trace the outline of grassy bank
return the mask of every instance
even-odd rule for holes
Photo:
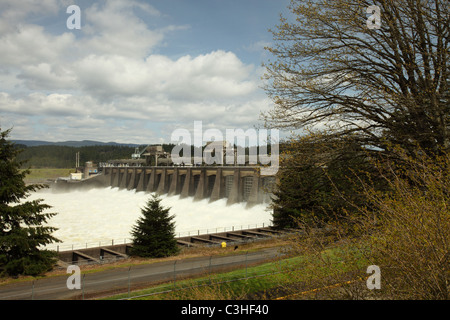
[[[324,251],[323,255],[326,259],[333,260],[332,264],[311,271],[310,257],[296,256],[245,268],[240,268],[232,271],[208,274],[199,277],[183,280],[177,280],[149,287],[145,289],[117,295],[106,298],[112,300],[121,299],[156,300],[205,300],[212,299],[216,300],[239,299],[306,299],[315,298],[319,295],[323,295],[328,298],[337,293],[342,297],[350,297],[354,286],[357,285],[359,289],[364,288],[365,284],[362,280],[364,276],[364,272],[351,266],[346,265],[339,257],[343,248],[336,247]],[[320,279],[332,277],[336,280],[330,288],[324,288]],[[361,258],[360,264],[364,266],[365,260]],[[369,294],[367,288],[365,294]],[[332,295],[329,290],[333,291]]]
[[[30,174],[26,176],[25,181],[27,183],[42,183],[46,181],[48,180],[46,179],[55,179],[59,177],[68,177],[71,172],[75,172],[75,169],[71,168],[33,168],[31,169],[30,170]]]
[[[296,269],[300,264],[302,259],[300,256],[287,259],[266,263],[260,265],[242,268],[227,272],[210,274],[192,279],[181,280],[157,285],[141,290],[131,292],[129,297],[128,293],[121,294],[106,298],[108,300],[113,300],[130,298],[141,300],[163,300],[180,299],[184,300],[205,299],[234,299],[245,298],[251,295],[256,295],[271,288],[277,287],[281,284],[287,282],[289,278],[289,273]]]

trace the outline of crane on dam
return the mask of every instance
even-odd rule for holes
[[[158,160],[163,163],[167,164],[171,164],[170,154],[169,153],[164,151],[162,145],[148,145],[140,151],[138,147],[135,148],[135,152],[133,153],[131,157],[133,160],[137,160],[141,158],[143,156],[145,156],[147,164],[150,162],[150,157],[154,157],[155,165],[156,167],[158,164]]]
[[[140,159],[140,158],[145,151],[151,146],[149,145],[146,146],[146,147],[141,150],[143,151],[139,151],[139,147],[137,147],[136,146],[135,151],[131,156],[132,159]]]

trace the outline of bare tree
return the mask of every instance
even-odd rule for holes
[[[295,19],[281,17],[281,22],[273,32],[275,44],[268,49],[277,60],[265,63],[267,84],[265,88],[275,103],[275,107],[263,115],[267,126],[290,129],[301,129],[326,125],[330,126],[334,135],[342,137],[350,135],[358,137],[361,144],[383,147],[386,140],[395,144],[400,144],[405,148],[417,145],[426,150],[435,151],[441,147],[450,148],[449,61],[449,11],[447,0],[292,0],[289,7]]]

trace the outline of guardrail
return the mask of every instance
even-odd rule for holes
[[[114,239],[104,239],[96,241],[90,241],[74,243],[66,243],[54,244],[46,246],[45,249],[52,250],[57,252],[92,248],[106,246],[112,246],[122,244],[130,244],[133,240],[130,238],[118,238]],[[243,224],[225,227],[221,227],[201,229],[176,232],[176,237],[180,238],[188,236],[205,235],[213,233],[217,233],[224,232],[245,230],[245,229],[270,227],[272,225],[269,223],[259,223],[255,224]]]
[[[23,300],[48,299],[58,299],[62,297],[72,299],[82,299],[98,297],[101,292],[110,292],[112,291],[125,293],[117,299],[132,299],[174,291],[183,290],[193,286],[184,280],[200,276],[204,279],[194,281],[197,286],[209,285],[232,281],[238,281],[255,277],[266,276],[285,270],[279,270],[290,266],[280,261],[285,255],[275,251],[271,254],[261,255],[257,252],[246,252],[230,256],[207,256],[202,259],[195,258],[176,260],[156,266],[154,265],[138,265],[120,269],[118,274],[114,277],[106,278],[98,278],[95,273],[81,272],[80,277],[80,290],[70,290],[67,286],[66,277],[62,277],[57,284],[48,283],[47,279],[37,279],[31,282],[29,287],[16,292],[8,292],[0,287],[0,299],[19,299]],[[279,261],[274,264],[274,269],[267,273],[262,273],[256,270],[250,270],[250,267],[269,261]],[[218,279],[213,275],[217,272],[228,272],[237,269],[242,270],[231,278],[225,277]],[[155,284],[160,284],[149,293],[138,292],[131,292],[142,287],[144,283],[150,287]],[[151,266],[156,269],[147,269]]]

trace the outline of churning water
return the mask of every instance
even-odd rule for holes
[[[152,195],[147,193],[115,188],[103,188],[84,191],[75,191],[64,193],[53,192],[49,189],[44,189],[30,195],[26,200],[43,199],[43,203],[53,207],[46,211],[58,213],[48,221],[49,225],[59,229],[52,234],[63,242],[59,244],[60,250],[70,249],[72,245],[79,248],[86,245],[91,247],[101,244],[110,244],[113,240],[117,243],[129,242],[131,237],[130,232],[137,219],[141,216],[141,210]],[[266,204],[257,205],[249,209],[245,209],[245,203],[239,203],[226,207],[226,199],[222,199],[209,203],[208,198],[201,201],[193,201],[193,197],[181,199],[177,196],[162,196],[161,202],[162,206],[171,208],[170,214],[175,216],[176,230],[177,236],[192,235],[200,230],[201,233],[229,230],[234,226],[238,229],[257,226],[268,225],[272,217],[271,213]],[[52,244],[48,248],[55,248],[57,244]]]

